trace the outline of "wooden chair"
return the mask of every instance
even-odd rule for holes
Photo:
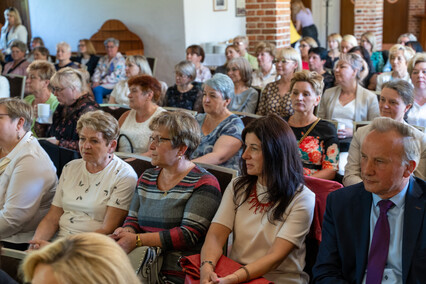
[[[145,170],[156,167],[151,164],[151,158],[149,157],[131,153],[119,152],[115,152],[115,154],[119,157],[124,160],[128,160],[129,161],[125,161],[132,166],[136,173],[139,178],[142,175]]]
[[[197,163],[197,164],[205,169],[209,172],[216,177],[219,183],[222,194],[223,194],[226,188],[233,178],[237,177],[238,176],[238,172],[236,170],[216,165],[201,163]]]
[[[4,271],[10,276],[17,281],[20,282],[21,280],[18,273],[20,264],[27,254],[25,252],[17,250],[6,248],[2,248],[1,250],[0,263],[0,268]]]
[[[126,105],[114,104],[100,104],[100,109],[104,111],[105,112],[109,113],[115,118],[118,120],[121,116],[123,114],[127,111],[130,110],[130,107]]]
[[[157,62],[157,58],[155,57],[146,57],[147,60],[152,72],[153,76],[155,77],[156,66]]]
[[[104,45],[104,41],[108,38],[112,37],[117,39],[120,41],[119,50],[120,52],[125,54],[132,53],[132,55],[137,54],[144,55],[144,45],[142,40],[134,33],[129,30],[121,21],[117,20],[107,20],[102,26],[90,39],[94,46],[98,55],[105,55],[106,53]]]
[[[197,114],[197,111],[185,109],[184,108],[172,107],[162,107],[166,110],[171,112],[176,111],[184,111],[189,113],[194,116]]]
[[[10,88],[10,97],[17,97],[22,99],[24,98],[25,88],[26,76],[17,75],[13,74],[7,74],[5,76],[9,82]]]
[[[79,152],[56,145],[51,143],[45,139],[41,138],[38,139],[38,140],[40,144],[47,153],[52,161],[56,168],[57,173],[57,177],[59,178],[62,172],[63,167],[69,162],[75,159],[77,159],[81,157]]]
[[[262,116],[250,113],[234,111],[232,111],[232,113],[240,117],[243,122],[244,126],[246,126],[252,121],[258,118],[262,117]]]
[[[365,126],[371,123],[371,121],[353,121],[353,132],[355,133],[358,128]]]

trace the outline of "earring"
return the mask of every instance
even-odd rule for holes
[[[18,129],[17,132],[17,139],[20,140],[21,139]]]

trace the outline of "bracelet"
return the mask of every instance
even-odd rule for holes
[[[245,282],[246,282],[250,279],[250,275],[248,270],[245,266],[241,266],[240,269],[243,269],[247,275]]]
[[[142,242],[139,234],[136,234],[136,247],[141,247],[142,246]]]
[[[207,263],[211,265],[213,269],[213,272],[215,270],[215,266],[212,261],[207,260],[203,261],[202,261],[200,266],[200,270],[204,264]]]

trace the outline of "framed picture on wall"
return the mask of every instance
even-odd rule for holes
[[[246,5],[246,0],[236,0],[236,17],[245,17],[246,15],[246,10],[245,3]]]
[[[228,0],[213,0],[213,10],[216,11],[227,11],[227,5]]]

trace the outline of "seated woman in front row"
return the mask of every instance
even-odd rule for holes
[[[79,145],[82,158],[69,162],[64,168],[60,178],[52,204],[48,213],[38,226],[29,249],[36,249],[47,244],[58,231],[58,238],[82,232],[96,232],[104,234],[110,234],[121,224],[127,215],[134,189],[137,182],[137,176],[132,167],[113,154],[117,143],[118,131],[118,122],[111,115],[101,111],[95,111],[84,114],[78,121],[77,130],[80,138]]]
[[[192,156],[193,162],[198,162],[218,165],[238,170],[240,157],[242,152],[242,147],[241,133],[244,127],[242,120],[227,108],[234,96],[234,85],[231,79],[227,75],[221,74],[215,74],[212,79],[207,80],[204,84],[204,88],[203,105],[205,113],[197,114],[196,118],[201,128],[201,142]]]
[[[152,165],[158,167],[146,170],[140,178],[131,203],[129,214],[122,228],[116,229],[112,237],[117,240],[119,245],[128,253],[138,246],[156,246],[161,247],[164,254],[164,261],[161,270],[162,274],[174,283],[184,283],[184,275],[177,262],[180,256],[199,253],[211,221],[220,203],[221,195],[218,183],[215,177],[189,160],[193,151],[197,148],[200,141],[199,132],[199,127],[193,116],[185,112],[177,111],[175,112],[166,112],[154,118],[150,125],[152,132],[150,148],[152,152]]]
[[[242,156],[242,176],[238,177],[231,182],[225,192],[218,211],[214,217],[201,252],[201,283],[240,283],[263,276],[268,280],[277,283],[308,283],[309,276],[303,271],[305,263],[305,248],[304,239],[309,231],[313,216],[315,201],[315,196],[308,188],[304,186],[303,169],[294,134],[285,121],[276,115],[269,115],[253,121],[244,130],[242,135],[245,143],[245,150]],[[233,232],[233,240],[230,258],[244,265],[232,274],[219,279],[213,270],[222,254],[222,249],[231,232]]]
[[[332,123],[317,118],[314,114],[314,109],[319,103],[321,98],[323,87],[323,78],[319,73],[303,70],[303,71],[295,73],[291,81],[290,89],[292,105],[294,114],[287,119],[298,141],[299,148],[304,168],[304,174],[310,176],[326,179],[334,179],[338,167],[339,151],[339,143],[336,129]]]

